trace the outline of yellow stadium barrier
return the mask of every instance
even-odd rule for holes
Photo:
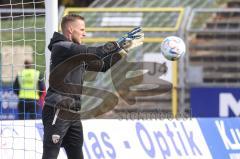
[[[175,12],[179,12],[179,14],[174,27],[143,27],[143,31],[146,32],[177,32],[179,29],[183,18],[184,12],[184,8],[65,8],[64,15],[76,13],[75,14],[90,12],[94,13],[98,13],[111,12],[111,13],[118,12],[138,12],[142,13],[153,12],[160,13],[167,12],[171,13]],[[172,113],[174,117],[176,117],[178,109],[178,95],[177,91],[178,81],[178,66],[177,62],[173,62],[173,78],[172,83],[173,81],[172,98]],[[89,32],[126,32],[132,29],[131,27],[101,27],[103,28],[95,27],[87,27],[86,31]],[[109,41],[115,41],[116,39],[117,38],[101,37],[93,37],[89,38],[85,38],[84,41],[86,43],[103,43]],[[147,43],[161,43],[163,39],[162,37],[145,37],[144,42]]]
[[[148,32],[174,32],[178,30],[182,20],[184,11],[184,8],[66,8],[64,12],[64,16],[65,15],[73,13],[95,12],[179,12],[179,15],[175,26],[173,27],[145,27],[144,26],[143,31]],[[133,28],[127,27],[107,27],[101,28],[93,27],[89,27],[85,30],[87,31],[94,32],[123,32],[131,30]]]

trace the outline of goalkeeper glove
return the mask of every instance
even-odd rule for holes
[[[122,50],[120,52],[121,55],[125,55],[131,50],[142,45],[143,44],[144,36],[144,32],[143,34],[142,29],[141,27],[137,27],[135,28],[120,38],[119,38],[117,42]]]

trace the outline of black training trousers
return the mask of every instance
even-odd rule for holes
[[[57,159],[57,157],[59,153],[60,147],[64,147],[65,150],[69,159],[83,159],[83,154],[82,150],[83,142],[83,134],[82,125],[79,114],[70,112],[69,111],[61,110],[55,108],[47,105],[45,105],[43,109],[42,115],[42,119],[44,128],[43,149],[43,154],[42,159]],[[55,116],[55,121],[54,119]]]

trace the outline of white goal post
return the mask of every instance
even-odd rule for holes
[[[49,50],[48,49],[48,45],[52,36],[54,32],[54,31],[58,31],[58,0],[45,0],[45,15],[46,13],[45,20],[45,33],[46,31],[45,38],[45,54],[46,72],[45,76],[46,78],[46,89],[47,89],[49,85],[48,78],[49,80],[50,64],[50,56],[51,54]]]

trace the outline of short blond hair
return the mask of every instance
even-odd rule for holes
[[[76,14],[71,14],[64,16],[62,19],[61,23],[61,27],[62,31],[65,30],[66,27],[69,22],[73,22],[77,20],[83,20],[84,22],[84,17],[81,16]]]

